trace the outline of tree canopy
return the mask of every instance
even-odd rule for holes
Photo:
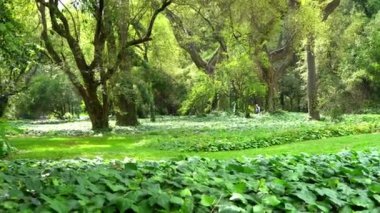
[[[320,119],[320,114],[337,114],[375,109],[379,104],[379,47],[380,43],[379,14],[380,4],[373,0],[324,0],[254,1],[146,0],[142,1],[68,0],[36,0],[31,2],[15,1],[0,1],[0,55],[1,59],[0,109],[2,116],[8,104],[8,116],[15,117],[27,114],[18,112],[27,109],[41,116],[62,116],[73,111],[66,107],[58,115],[56,109],[46,108],[40,112],[33,110],[32,103],[40,104],[50,99],[39,99],[61,93],[72,95],[66,97],[75,101],[75,108],[88,114],[94,130],[109,129],[109,117],[115,116],[118,125],[138,125],[137,118],[149,116],[154,120],[156,114],[203,114],[215,111],[224,111],[249,116],[256,103],[265,111],[271,113],[279,110],[308,111],[311,119]],[[72,85],[62,88],[53,82],[58,79]],[[28,8],[30,13],[26,13],[22,8]]]

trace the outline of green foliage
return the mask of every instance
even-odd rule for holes
[[[380,12],[380,3],[376,0],[353,0],[361,10],[363,10],[366,15],[366,16],[371,17],[378,13],[379,10]]]
[[[181,74],[168,73],[168,71],[153,67],[148,65],[146,66],[135,67],[133,70],[133,74],[136,78],[135,84],[136,88],[138,109],[141,117],[146,117],[149,113],[150,109],[150,105],[154,105],[155,111],[160,114],[165,115],[174,115],[178,114],[177,110],[180,108],[181,102],[185,97],[187,91],[185,86],[183,83]]]
[[[288,70],[288,71],[284,77],[280,80],[280,89],[281,93],[280,93],[282,109],[284,110],[293,111],[300,111],[303,99],[303,98],[306,94],[306,92],[304,86],[303,86],[305,82],[302,78],[300,73],[299,70],[295,69],[296,70]]]
[[[203,74],[202,74],[198,80],[192,87],[190,92],[179,110],[181,114],[202,115],[207,113],[211,111],[213,98],[215,97],[217,89],[214,80],[207,76]]]
[[[34,67],[37,62],[41,57],[41,50],[38,44],[33,41],[33,37],[31,32],[29,32],[26,25],[31,24],[31,23],[26,24],[17,17],[21,14],[16,14],[15,7],[18,8],[12,2],[0,0],[0,77],[0,95],[11,96],[20,91],[23,87],[27,86],[28,83],[35,70]]]
[[[15,101],[16,103],[16,117],[37,119],[43,116],[49,116],[51,115],[59,119],[70,119],[75,115],[79,115],[81,111],[81,100],[79,96],[72,87],[66,76],[54,70],[55,68],[44,67],[45,70],[41,71],[33,80],[33,82],[28,90],[24,93],[19,95]]]
[[[235,132],[227,131],[219,132],[214,135],[202,136],[198,135],[194,137],[189,136],[181,138],[168,139],[159,143],[155,144],[155,146],[163,150],[179,150],[187,152],[189,151],[198,152],[212,152],[238,150],[242,150],[256,148],[260,148],[303,141],[351,135],[379,132],[380,130],[380,122],[364,122],[362,123],[345,123],[322,126],[323,127],[306,127],[289,129],[289,130],[278,131],[271,134],[257,134],[257,132],[251,131],[243,131]]]
[[[7,134],[11,132],[15,132],[16,130],[16,129],[11,127],[6,121],[0,119],[0,158],[6,157],[6,156],[15,151],[17,150],[9,144],[9,141],[7,137]]]
[[[261,82],[258,78],[256,69],[249,54],[244,52],[242,53],[238,53],[232,57],[222,63],[217,71],[216,78],[221,86],[218,92],[220,95],[228,97],[237,107],[236,111],[239,111],[243,113],[248,113],[250,104],[253,104],[251,100],[253,98],[259,98],[265,96],[266,88]]]
[[[139,212],[163,211],[168,212],[204,212],[217,211],[221,212],[268,211],[293,211],[312,212],[357,211],[365,210],[374,212],[378,211],[380,187],[378,174],[380,163],[380,154],[376,152],[346,152],[336,155],[319,155],[313,156],[305,155],[223,161],[198,158],[191,158],[183,161],[141,162],[129,162],[113,161],[109,163],[99,160],[36,161],[30,160],[0,161],[0,211],[10,212],[29,211],[53,211],[58,212],[89,211],[124,212],[128,211]]]

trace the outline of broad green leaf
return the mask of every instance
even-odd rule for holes
[[[187,198],[184,200],[184,204],[181,207],[181,211],[184,213],[188,213],[193,212],[194,206],[193,200],[189,198]]]
[[[231,197],[230,198],[231,201],[240,201],[245,204],[247,204],[247,200],[246,199],[242,194],[238,193],[233,193]]]
[[[246,210],[237,206],[233,205],[222,205],[218,207],[218,212],[221,213],[235,213],[246,212]]]
[[[204,195],[204,193],[201,197],[201,201],[200,203],[204,206],[211,206],[216,202],[216,198],[214,196]]]
[[[151,202],[150,202],[152,206],[152,203],[156,203],[157,204],[165,209],[169,209],[171,199],[169,195],[166,193],[161,193],[156,195],[150,198]]]
[[[372,184],[367,188],[370,190],[370,191],[376,194],[380,194],[380,183],[374,183]]]
[[[260,204],[261,205],[255,205],[253,208],[253,212],[255,212],[259,213],[264,212],[265,208],[264,206]]]
[[[338,193],[336,191],[326,188],[322,188],[320,189],[316,189],[316,191],[319,195],[323,196],[327,196],[329,199],[337,205],[340,206],[342,206],[346,203],[338,198]]]
[[[371,201],[367,196],[363,196],[364,195],[360,196],[357,196],[351,199],[351,201],[354,205],[366,208],[370,208],[373,207],[374,203],[373,205],[372,199]]]
[[[380,204],[380,195],[379,194],[375,194],[374,196],[373,194],[373,198]]]
[[[120,197],[121,198],[118,198],[116,202],[118,210],[120,211],[118,212],[125,212],[125,211],[133,206],[133,202],[130,200],[129,199]]]
[[[338,212],[341,213],[352,213],[353,211],[350,207],[346,205],[347,206],[345,206]]]
[[[182,198],[174,196],[173,196],[170,198],[170,202],[178,205],[181,206],[184,204],[184,200]]]
[[[247,188],[247,184],[244,182],[240,182],[236,184],[235,184],[233,188],[234,188],[234,191],[233,192],[239,193],[243,193],[242,194],[246,192]]]
[[[67,205],[67,204],[63,199],[59,198],[50,198],[43,194],[41,195],[42,199],[43,199],[49,203],[49,206],[54,210],[59,213],[65,213],[70,211],[70,210]]]
[[[182,190],[181,190],[180,194],[183,198],[184,197],[192,196],[192,194],[190,190],[191,189],[186,188]]]
[[[270,206],[276,206],[280,204],[282,202],[274,195],[268,195],[270,196],[265,196],[263,199],[263,203]]]
[[[311,191],[306,188],[303,188],[302,190],[295,193],[296,196],[300,199],[304,201],[309,204],[315,204],[316,198],[316,197]]]

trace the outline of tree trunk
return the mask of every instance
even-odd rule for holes
[[[4,116],[6,107],[7,107],[9,101],[9,97],[7,96],[0,96],[0,118]]]
[[[150,105],[149,109],[150,107],[150,120],[151,122],[155,122],[156,120],[155,110],[155,106],[154,103],[150,103],[149,105]]]
[[[138,125],[137,114],[135,99],[133,89],[133,83],[131,80],[131,59],[134,56],[127,51],[128,45],[127,43],[129,30],[128,25],[129,25],[128,20],[130,20],[130,13],[124,13],[124,17],[119,24],[119,39],[121,50],[119,55],[120,59],[119,72],[121,72],[122,78],[126,78],[126,81],[123,86],[125,91],[123,94],[117,94],[115,98],[118,109],[116,112],[116,124],[120,126],[134,126]],[[125,11],[129,11],[130,7],[130,1],[120,1],[120,12]]]
[[[268,89],[266,97],[266,111],[270,113],[273,113],[275,110],[275,100],[274,102],[275,96],[275,89],[273,85],[274,84],[268,83],[267,82]]]
[[[285,96],[281,91],[280,98],[280,102],[282,110],[286,110],[285,97]]]
[[[271,113],[275,111],[275,99],[274,101],[276,94],[276,86],[277,84],[275,74],[275,69],[270,64],[269,66],[264,64],[260,59],[256,59],[256,63],[259,69],[259,75],[267,87],[267,91],[265,99],[265,111]],[[257,55],[260,53],[256,53]]]
[[[249,98],[246,98],[244,105],[245,118],[250,118],[251,116],[250,117],[249,102]]]
[[[306,50],[307,58],[308,80],[307,88],[308,100],[308,111],[310,118],[316,120],[320,120],[320,115],[318,109],[318,85],[317,72],[315,55],[314,50],[314,44],[315,40],[313,36],[309,36],[307,41]]]
[[[156,120],[156,113],[155,100],[153,86],[152,82],[150,82],[149,89],[149,104],[150,120],[151,122],[155,122]]]
[[[116,116],[116,124],[120,126],[134,126],[138,125],[137,115],[136,106],[134,99],[129,95],[127,96],[123,94],[117,97],[118,111],[117,109]]]
[[[92,95],[91,93],[87,96],[82,96],[85,103],[86,109],[90,118],[90,120],[92,124],[92,130],[97,131],[107,131],[110,129],[109,126],[109,120],[108,116],[109,110],[108,104],[104,106],[102,106],[102,105],[98,99],[96,92],[92,92]],[[104,103],[108,103],[108,100],[103,100]],[[105,98],[107,97],[102,97]]]
[[[218,109],[219,103],[219,96],[217,92],[216,92],[213,97],[212,100],[211,107],[211,111],[219,110]]]
[[[294,107],[293,104],[294,100],[293,102],[293,97],[289,97],[290,107],[290,111],[294,111]]]

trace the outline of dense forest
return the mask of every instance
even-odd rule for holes
[[[341,0],[236,1],[232,0],[200,1],[167,0],[163,1],[107,1],[97,0],[75,1],[50,0],[22,1],[5,1],[0,2],[1,12],[1,55],[0,114],[13,118],[33,119],[51,117],[62,119],[73,118],[87,112],[94,129],[108,129],[109,116],[116,116],[118,126],[138,125],[137,117],[150,117],[153,121],[156,115],[205,114],[215,111],[224,111],[250,117],[257,103],[264,112],[290,111],[309,113],[311,119],[320,119],[320,113],[337,117],[344,113],[353,113],[375,111],[379,105],[380,91],[379,56],[380,38],[379,15],[380,3],[374,0]]]
[[[0,0],[0,212],[183,212],[380,212],[380,0]]]

